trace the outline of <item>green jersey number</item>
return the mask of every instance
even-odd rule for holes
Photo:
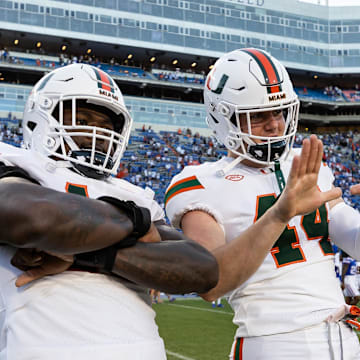
[[[271,250],[271,253],[278,268],[292,264],[306,261],[306,258],[301,247],[296,227],[288,225],[276,242]],[[319,245],[324,255],[328,255],[333,254],[333,250],[328,238],[328,225],[327,210],[324,204],[315,211],[302,217],[301,220],[301,226],[306,235],[309,240],[320,240]],[[262,216],[277,200],[275,194],[268,194],[257,197],[257,211],[255,217],[254,222]]]

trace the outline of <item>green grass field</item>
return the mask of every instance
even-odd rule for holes
[[[159,327],[160,336],[164,339],[168,360],[227,360],[233,340],[236,328],[232,321],[233,313],[231,308],[223,298],[222,302],[225,307],[212,309],[211,303],[199,299],[177,299],[173,304],[166,300],[161,304],[155,304],[153,307],[157,314],[156,321]]]
[[[225,308],[212,308],[211,304],[200,299],[177,299],[174,303],[170,303],[166,300],[161,304],[155,304],[153,307],[157,314],[156,321],[159,327],[160,336],[164,339],[167,352],[168,360],[217,360],[228,359],[229,354],[236,328],[232,323],[233,311],[223,298],[222,302]]]

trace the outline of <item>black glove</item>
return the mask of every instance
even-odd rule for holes
[[[149,231],[151,224],[151,216],[150,212],[147,208],[139,207],[132,201],[124,201],[111,197],[106,196],[98,198],[99,200],[107,202],[120,209],[129,217],[133,224],[133,231],[131,235],[115,244],[106,248],[95,251],[74,255],[74,268],[87,268],[91,270],[95,270],[100,272],[111,273],[115,260],[118,249],[129,247],[135,245],[138,239],[144,235]]]
[[[149,231],[151,224],[151,216],[150,211],[146,208],[137,206],[133,201],[123,201],[112,197],[104,196],[97,199],[111,204],[116,207],[122,210],[129,218],[133,224],[133,231],[132,235],[138,238],[142,237]]]
[[[80,268],[84,271],[86,267],[91,271],[97,271],[103,273],[111,273],[112,271],[118,249],[124,248],[132,246],[137,242],[137,238],[131,235],[130,236],[115,244],[106,248],[90,252],[83,253],[74,255],[74,259],[73,268]]]

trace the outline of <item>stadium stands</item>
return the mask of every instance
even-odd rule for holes
[[[139,68],[135,67],[126,66],[120,65],[113,65],[102,63],[99,61],[92,61],[86,60],[82,57],[63,58],[67,61],[62,61],[60,57],[55,57],[14,52],[7,52],[5,57],[4,55],[0,56],[0,61],[11,64],[19,64],[24,66],[39,67],[49,69],[51,70],[71,63],[84,62],[89,63],[100,68],[104,71],[108,73],[113,76],[129,76],[141,78],[154,79],[149,73]]]
[[[190,85],[204,85],[205,74],[197,74],[193,72],[170,71],[170,70],[153,69],[151,73],[137,67],[127,66],[116,64],[112,64],[101,62],[98,59],[94,60],[80,56],[81,57],[61,57],[36,55],[19,52],[10,52],[6,51],[6,56],[0,54],[0,62],[11,65],[11,64],[38,68],[49,70],[75,62],[80,62],[91,63],[114,77],[123,77],[140,79],[145,80],[156,80],[164,82],[184,83]],[[331,102],[356,102],[360,101],[360,92],[356,88],[352,89],[343,90],[336,86],[328,86],[318,89],[314,89],[307,87],[296,87],[295,91],[301,99]],[[5,109],[10,111],[12,109]]]

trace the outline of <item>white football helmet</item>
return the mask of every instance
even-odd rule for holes
[[[111,174],[116,174],[121,158],[129,139],[132,123],[132,119],[125,106],[122,94],[115,82],[108,74],[92,66],[84,64],[73,64],[52,71],[39,80],[32,90],[25,106],[23,122],[23,134],[25,146],[46,156],[66,161],[69,167],[86,176],[99,179],[105,178]],[[114,130],[93,126],[82,125],[77,122],[76,115],[79,104],[108,115],[113,123]],[[80,148],[73,138],[83,136],[87,138],[90,145],[86,148]],[[64,125],[64,107],[70,108],[72,116],[71,125]],[[107,144],[107,151],[102,151],[97,150],[97,141]]]
[[[238,155],[240,159],[248,159],[256,163],[266,166],[272,165],[277,160],[285,158],[288,154],[293,144],[297,128],[299,109],[299,102],[285,67],[269,54],[261,50],[250,48],[236,50],[226,54],[219,58],[207,77],[204,92],[204,100],[206,107],[208,125],[214,132],[215,137],[229,150]],[[280,136],[274,137],[256,136],[251,133],[251,114],[258,112],[272,111],[282,110],[285,120],[285,132]],[[240,128],[240,116],[246,116],[248,130]]]

